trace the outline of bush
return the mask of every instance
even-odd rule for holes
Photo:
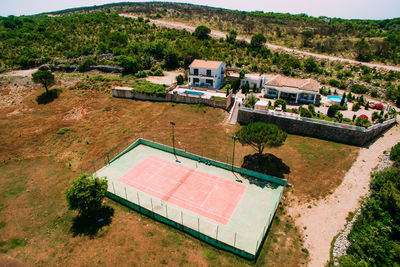
[[[299,108],[300,116],[302,117],[306,117],[311,118],[313,114],[311,113],[313,112],[309,112],[311,111],[307,109],[300,106]]]
[[[178,85],[182,85],[184,83],[184,79],[183,75],[179,74],[180,75],[176,76],[176,80]]]
[[[354,123],[358,126],[367,127],[370,125],[370,121],[369,121],[367,116],[363,114],[358,117],[357,116],[356,123]]]
[[[352,106],[352,111],[356,112],[357,111],[360,109],[360,105],[359,102],[354,102]]]
[[[286,111],[286,106],[287,104],[285,100],[281,99],[277,99],[274,104],[274,108],[279,107],[277,106],[281,106],[283,111]]]
[[[201,25],[197,27],[193,33],[193,36],[197,37],[200,41],[201,40],[209,39],[210,37],[209,35],[211,32],[210,28],[207,27],[203,25]]]
[[[252,94],[246,99],[246,103],[245,101],[244,106],[250,108],[254,109],[255,105],[255,103],[259,100],[255,95]]]
[[[339,87],[339,81],[335,79],[330,79],[329,81],[329,85],[335,87]]]
[[[314,116],[315,112],[315,108],[313,104],[309,104],[308,107],[308,109]]]
[[[153,95],[161,97],[165,97],[166,95],[166,88],[164,85],[156,84],[151,83],[143,79],[139,80],[136,80],[134,84],[133,85],[133,89],[130,91],[134,92],[141,93],[149,95]]]
[[[135,75],[136,78],[143,78],[147,77],[147,72],[145,71],[138,71]]]
[[[399,164],[400,162],[400,142],[398,143],[394,146],[393,146],[391,151],[390,154],[390,159],[396,162],[396,164]]]
[[[162,70],[160,66],[153,66],[150,71],[150,75],[153,76],[164,76],[163,70]]]
[[[375,105],[375,108],[379,110],[383,110],[383,104],[381,103],[379,103]]]
[[[328,108],[327,115],[327,116],[331,118],[335,117],[335,116],[337,112],[340,108],[338,105],[332,105]]]
[[[58,133],[56,134],[62,135],[69,131],[69,129],[67,128],[62,128],[56,132]]]
[[[353,93],[362,94],[366,94],[368,92],[368,88],[367,90],[366,86],[358,84],[353,84],[351,87],[351,92]]]

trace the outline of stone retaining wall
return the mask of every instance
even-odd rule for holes
[[[286,116],[263,111],[252,110],[240,107],[238,115],[238,122],[241,124],[246,124],[258,121],[275,124],[283,130],[291,134],[303,135],[328,140],[359,146],[362,146],[376,137],[381,133],[392,126],[396,123],[396,119],[392,119],[383,123],[366,128],[358,127],[354,127],[332,123],[319,122],[318,120],[306,119],[293,116]]]

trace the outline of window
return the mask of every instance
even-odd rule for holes
[[[199,82],[199,78],[193,78],[193,84],[198,84]]]
[[[206,72],[206,74],[209,78],[211,75],[211,70],[207,69]]]
[[[193,71],[194,75],[198,75],[198,69],[193,69]]]
[[[209,79],[206,79],[206,83],[211,86],[213,86],[213,80]]]

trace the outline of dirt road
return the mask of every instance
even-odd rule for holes
[[[308,52],[298,50],[277,45],[267,43],[266,45],[269,49],[277,51],[281,51],[299,56],[308,57],[314,57],[319,59],[323,59],[331,61],[338,61],[353,64],[360,64],[365,65],[372,68],[375,67],[385,69],[387,70],[400,71],[400,66],[394,66],[376,63],[370,63],[360,62],[355,60],[326,55]],[[196,27],[186,24],[178,22],[174,22],[159,20],[150,20],[150,23],[153,23],[157,26],[169,28],[184,29],[190,32],[194,31]],[[210,36],[217,39],[226,37],[226,33],[220,31],[212,30]],[[123,17],[127,17],[136,19],[138,16],[122,13],[118,15]],[[238,36],[238,40],[245,40],[246,42],[250,42],[250,38],[247,38],[242,36]]]
[[[356,161],[346,175],[341,185],[328,197],[313,204],[293,204],[289,209],[289,213],[294,218],[299,228],[302,229],[305,236],[305,247],[309,250],[310,256],[309,267],[322,266],[329,260],[330,254],[331,242],[336,235],[344,228],[348,214],[359,208],[361,199],[368,191],[370,180],[370,172],[379,164],[379,156],[382,155],[383,151],[388,150],[400,140],[400,126],[395,125],[380,138],[368,148],[362,148]]]

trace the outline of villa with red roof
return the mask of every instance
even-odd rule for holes
[[[319,90],[320,85],[318,81],[311,79],[301,79],[286,77],[278,75],[270,79],[265,82],[265,96],[269,98],[280,98],[294,104],[301,103],[310,103],[314,104],[318,103],[320,99]]]
[[[225,69],[225,65],[222,61],[202,60],[195,59],[189,66],[188,85],[196,87],[203,87],[211,89],[218,89],[222,84],[224,77]]]

